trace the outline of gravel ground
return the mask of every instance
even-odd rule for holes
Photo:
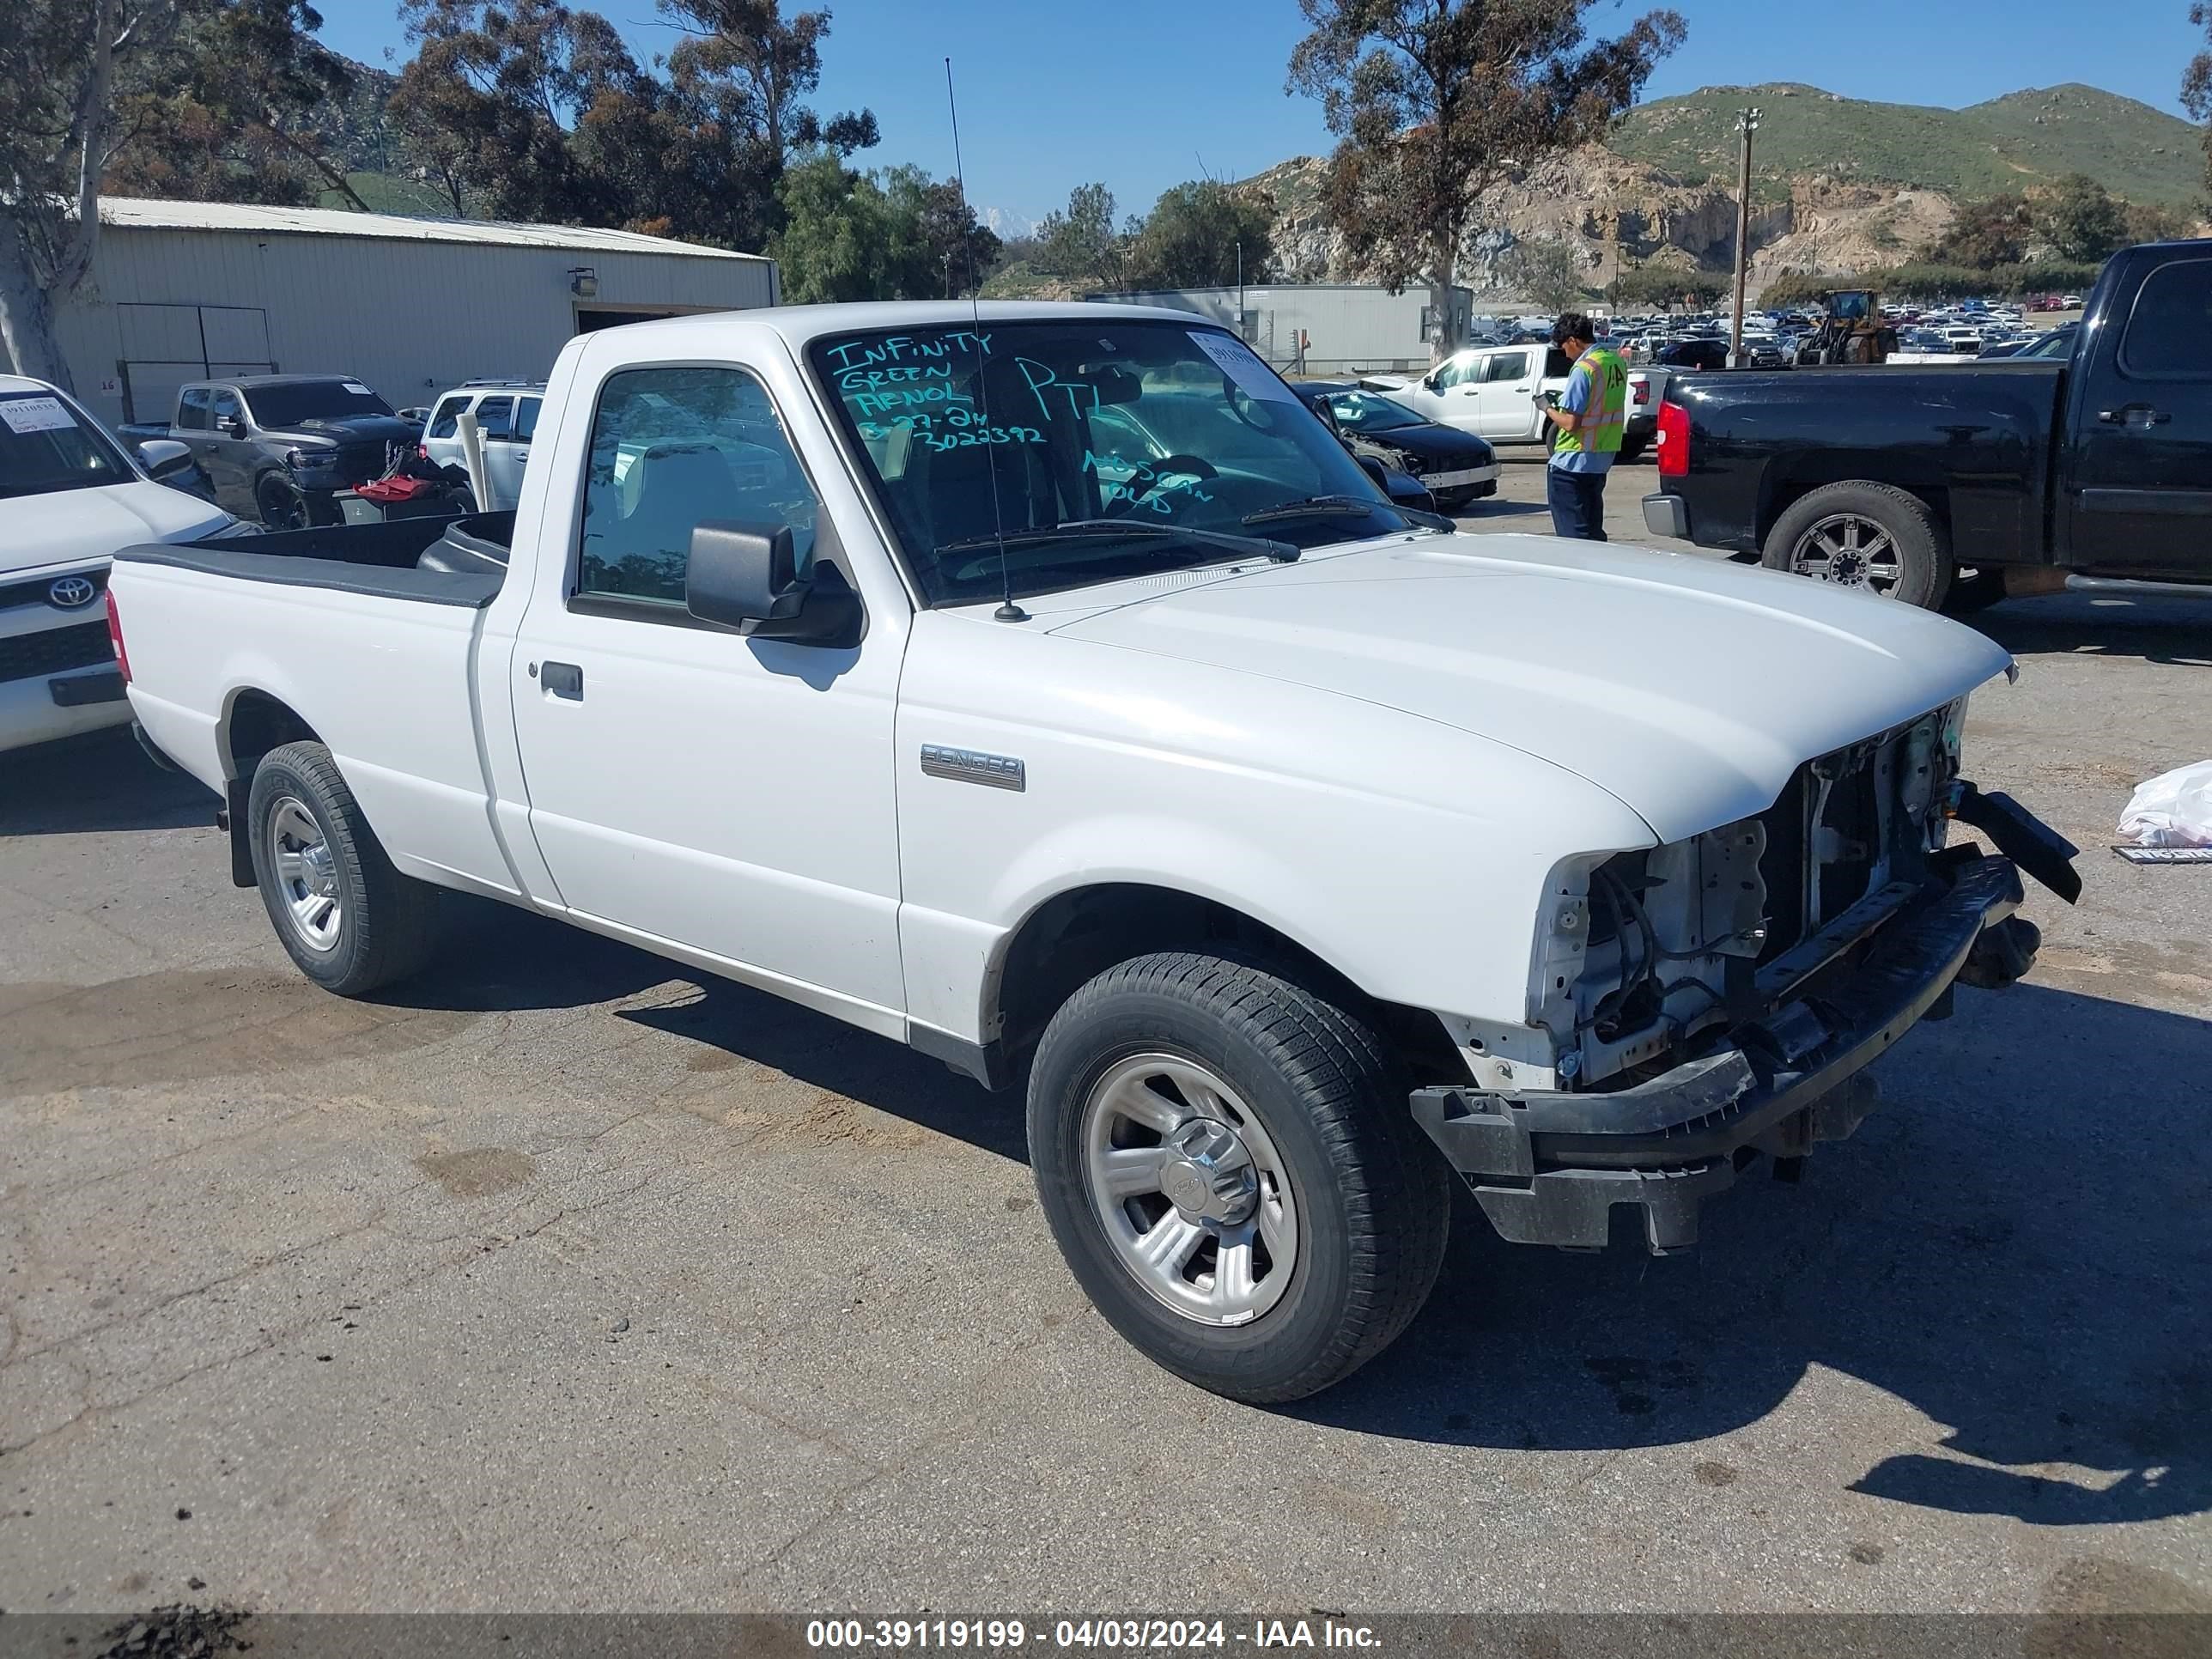
[[[262,1609],[1266,1610],[1954,1610],[2051,1615],[2121,1607],[2212,1612],[2211,868],[2131,868],[2105,851],[2122,800],[2141,776],[2212,753],[2212,606],[2009,603],[1983,619],[2023,669],[1977,701],[1969,769],[2029,803],[2087,848],[2080,909],[2030,896],[2047,949],[2030,983],[1997,998],[1973,992],[1879,1064],[1885,1107],[1793,1187],[1757,1179],[1710,1210],[1700,1249],[1666,1261],[1516,1250],[1462,1211],[1443,1291],[1395,1350],[1340,1389],[1288,1412],[1230,1406],[1147,1366],[1103,1326],[1059,1264],[1033,1201],[1017,1108],[887,1042],[530,915],[459,902],[439,969],[374,1003],[327,999],[289,969],[252,893],[234,890],[204,795],[109,740],[0,763],[0,1608],[126,1614],[179,1602]],[[1540,468],[1517,459],[1474,528],[1542,529]],[[1610,521],[1633,540],[1648,465],[1614,480]]]

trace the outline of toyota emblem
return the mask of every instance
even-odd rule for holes
[[[97,590],[93,580],[80,575],[67,575],[54,580],[49,587],[48,596],[51,605],[62,609],[76,609],[88,604],[95,596]]]

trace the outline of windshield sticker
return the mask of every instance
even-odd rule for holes
[[[371,397],[374,395],[366,386],[351,380],[341,382],[343,390],[352,395],[361,397]]]
[[[0,418],[15,434],[76,428],[76,422],[58,399],[52,397],[33,397],[0,400]]]
[[[1189,331],[1189,337],[1200,350],[1241,388],[1255,398],[1296,403],[1296,396],[1246,345],[1230,336],[1213,331]]]

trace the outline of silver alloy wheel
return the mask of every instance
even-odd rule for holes
[[[1840,513],[1820,518],[1801,535],[1790,551],[1790,568],[1793,573],[1844,586],[1861,587],[1885,597],[1893,595],[1902,578],[1901,554],[1891,533],[1874,520],[1852,513]]]
[[[295,936],[310,950],[323,953],[336,948],[343,919],[337,870],[323,830],[309,808],[296,797],[287,795],[277,799],[270,813],[266,852]]]
[[[1227,1328],[1249,1323],[1277,1304],[1288,1286],[1296,1264],[1300,1231],[1285,1163],[1262,1124],[1226,1082],[1206,1066],[1180,1056],[1152,1052],[1127,1059],[1109,1069],[1093,1087],[1083,1107],[1082,1131],[1086,1183],[1093,1207],[1120,1261],[1147,1291],[1171,1310],[1200,1323]]]

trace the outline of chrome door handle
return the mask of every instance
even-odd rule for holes
[[[2099,411],[2098,418],[2100,422],[2140,428],[2169,423],[2172,418],[2170,412],[2160,410],[2146,404],[2133,404],[2117,409],[2108,409]]]

